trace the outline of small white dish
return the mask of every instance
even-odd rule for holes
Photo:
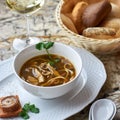
[[[30,116],[31,120],[39,120],[44,118],[46,120],[62,120],[67,118],[79,112],[85,108],[87,106],[95,99],[102,87],[106,80],[106,72],[103,64],[99,59],[89,52],[83,49],[75,48],[74,48],[81,56],[83,64],[84,69],[85,69],[87,74],[87,78],[88,78],[84,88],[83,88],[81,92],[75,96],[76,97],[71,98],[73,94],[74,91],[72,91],[68,94],[57,99],[47,100],[43,100],[38,98],[31,95],[19,86],[17,82],[16,83],[16,78],[14,74],[11,75],[10,69],[11,71],[10,65],[13,61],[13,59],[10,59],[6,61],[1,62],[0,65],[0,98],[1,96],[10,95],[19,95],[22,106],[23,105],[27,102],[33,103],[34,104],[38,107],[40,108],[41,113],[36,115],[30,114]],[[7,67],[7,70],[5,74],[3,74],[2,70],[6,70]],[[20,118],[14,118],[16,119],[11,119],[14,120],[23,120]]]
[[[107,99],[100,99],[96,101],[92,104],[90,111],[90,119],[93,120],[111,120],[112,117],[113,119],[115,112],[116,114],[116,106],[115,105],[111,100]]]

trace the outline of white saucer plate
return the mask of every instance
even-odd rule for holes
[[[106,72],[103,63],[91,53],[83,49],[78,48],[74,48],[81,56],[83,64],[83,68],[84,68],[87,74],[87,79],[86,76],[83,71],[82,74],[83,75],[79,78],[82,83],[83,89],[79,89],[79,85],[81,85],[81,83],[78,83],[78,84],[74,90],[63,96],[55,99],[48,100],[44,100],[36,97],[30,94],[23,89],[18,83],[14,74],[12,74],[12,70],[11,68],[13,60],[13,58],[6,60],[0,63],[0,97],[8,95],[19,95],[22,106],[23,105],[26,103],[31,102],[29,103],[34,104],[41,109],[39,114],[30,114],[30,120],[62,120],[67,118],[81,111],[82,110],[95,99],[102,87],[106,80]],[[12,119],[6,119],[9,120],[23,120],[19,117]]]

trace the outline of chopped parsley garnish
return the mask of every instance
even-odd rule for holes
[[[51,55],[48,50],[50,48],[54,45],[54,42],[41,42],[37,44],[36,45],[36,49],[40,50],[45,49],[48,55],[49,59],[49,64],[52,66],[56,65],[54,64],[57,63],[61,60],[59,58],[53,59],[51,56]]]
[[[39,113],[40,112],[39,108],[38,108],[33,104],[27,103],[23,106],[22,110],[19,115],[24,119],[25,119],[25,120],[30,118],[29,114],[28,113],[30,112],[35,113]]]

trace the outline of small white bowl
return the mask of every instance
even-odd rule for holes
[[[49,52],[52,54],[57,54],[61,56],[63,56],[71,61],[71,62],[74,66],[76,71],[76,75],[74,79],[70,81],[65,84],[56,86],[49,87],[45,87],[33,85],[28,83],[22,79],[20,78],[19,73],[22,66],[28,59],[29,61],[29,59],[42,54],[46,54],[46,52],[47,51],[43,50],[40,51],[35,48],[35,45],[30,46],[24,49],[20,52],[17,55],[14,60],[13,66],[15,75],[17,76],[21,86],[27,91],[32,94],[41,98],[47,99],[51,99],[54,98],[59,97],[67,93],[75,87],[80,79],[77,79],[81,73],[82,67],[82,61],[80,55],[72,48],[71,47],[64,44],[55,42],[52,48],[49,49]]]

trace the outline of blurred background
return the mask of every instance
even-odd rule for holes
[[[56,23],[55,16],[55,10],[57,5],[59,1],[60,0],[46,0],[45,5],[37,12],[31,16],[30,17],[29,21],[30,23],[30,34],[33,35],[37,36],[38,35],[44,35],[55,34],[59,33],[60,30]],[[20,14],[14,11],[9,9],[5,2],[5,0],[0,0],[0,41],[9,37],[13,36],[17,36],[22,34],[26,34],[26,21],[23,15]]]
[[[26,22],[25,17],[21,14],[20,14],[13,10],[8,7],[5,0],[0,0],[0,61],[8,58],[16,54],[16,51],[11,47],[12,45],[13,38],[17,38],[19,36],[26,35]],[[46,36],[55,35],[55,36],[60,34],[60,30],[61,31],[56,22],[55,13],[56,8],[60,0],[46,0],[45,3],[45,5],[40,10],[33,14],[29,17],[30,31],[30,35],[33,36]]]

